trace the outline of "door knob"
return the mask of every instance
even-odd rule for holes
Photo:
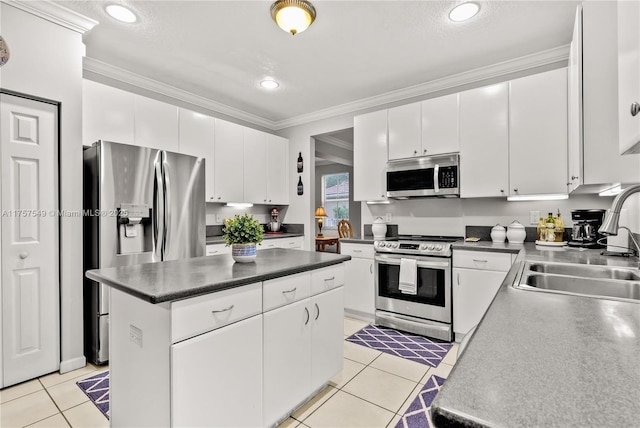
[[[630,111],[632,116],[635,117],[640,111],[640,104],[637,102],[633,102],[631,105]]]
[[[20,259],[26,259],[28,256],[29,255],[28,252],[21,252],[19,255]]]

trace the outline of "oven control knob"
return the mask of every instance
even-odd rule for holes
[[[434,250],[434,247],[436,247],[432,244],[431,243],[428,247],[428,248],[430,251]]]
[[[420,250],[426,250],[427,248],[427,244],[421,244],[420,246]]]
[[[442,251],[443,247],[442,245],[438,244],[439,245],[435,245],[434,249],[437,251]]]
[[[392,248],[397,249],[398,247],[398,243],[396,242],[388,244],[392,246]]]

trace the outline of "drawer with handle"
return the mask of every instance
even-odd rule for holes
[[[361,244],[341,243],[341,254],[345,255],[349,255],[355,258],[366,258],[373,259],[375,254],[373,244]]]
[[[171,333],[172,343],[178,342],[252,316],[262,312],[262,282],[255,283],[175,302],[171,303]]]
[[[324,268],[316,270],[311,273],[311,294],[314,295],[344,285],[344,267],[342,263],[338,265]]]
[[[269,280],[263,282],[263,310],[264,312],[295,302],[306,298],[310,296],[311,282],[311,272],[297,274]]]
[[[206,256],[218,255],[223,254],[231,254],[231,247],[224,244],[210,244],[206,246]]]
[[[503,253],[480,251],[471,251],[459,250],[455,249],[453,253],[453,267],[458,267],[485,270],[503,271],[505,272],[509,270],[512,264],[512,255],[508,253]]]

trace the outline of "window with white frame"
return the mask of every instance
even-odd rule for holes
[[[337,228],[338,222],[342,219],[349,220],[349,172],[322,175],[322,203],[328,216],[324,221],[325,228]]]

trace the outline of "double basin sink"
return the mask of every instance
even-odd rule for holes
[[[513,284],[515,288],[524,290],[576,295],[597,298],[626,301],[640,303],[640,269],[637,268],[550,262],[533,262],[525,261]]]

